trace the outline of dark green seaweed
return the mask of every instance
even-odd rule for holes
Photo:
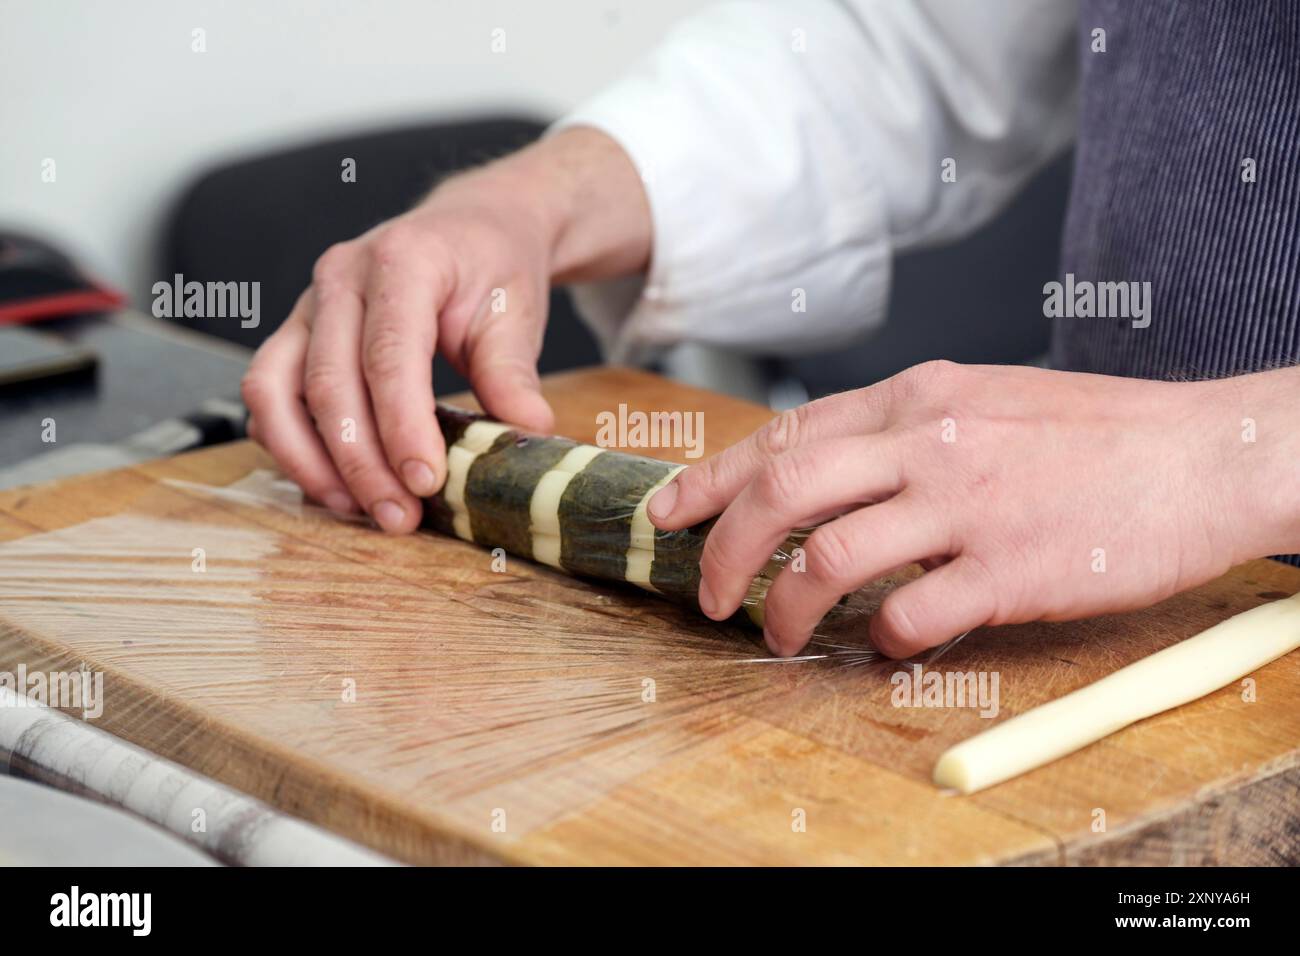
[[[474,412],[454,406],[446,405],[440,403],[436,407],[437,420],[444,438],[445,446],[449,448],[463,437],[465,431],[469,424],[479,420],[488,420],[482,413]]]
[[[459,440],[470,423],[485,418],[482,414],[439,403],[436,407],[437,420],[444,439],[445,445],[448,449]],[[423,514],[421,526],[431,528],[447,535],[455,535],[453,511],[446,505],[443,495],[440,491],[437,495],[423,499]]]
[[[655,534],[654,557],[651,569],[650,582],[660,593],[676,601],[698,606],[698,588],[700,577],[699,563],[707,534],[714,524],[714,519],[692,527],[672,532],[657,530]]]
[[[631,544],[631,521],[636,508],[646,493],[676,466],[669,463],[607,449],[571,480],[560,501],[561,565],[571,573],[625,584],[627,552]],[[499,436],[488,451],[476,458],[466,479],[465,500],[475,543],[490,548],[500,547],[517,556],[532,559],[531,499],[540,478],[577,444],[567,439],[526,435],[512,430]],[[656,531],[650,582],[666,599],[698,609],[699,562],[713,519],[690,528],[674,532]],[[470,423],[487,418],[481,414],[440,404],[436,413],[448,449],[459,440]],[[453,516],[441,493],[424,501],[424,526],[453,536]],[[761,622],[761,608],[740,610],[732,620]],[[776,573],[769,567],[760,578]]]
[[[559,519],[561,530],[561,564],[568,572],[625,581],[626,569],[626,554],[630,546],[632,517],[641,498],[674,467],[669,463],[607,450],[598,456],[570,481],[560,502]]]
[[[489,548],[501,547],[511,554],[531,559],[533,555],[530,510],[531,498],[543,474],[555,466],[577,443],[561,438],[545,438],[506,432],[497,439],[489,450],[476,458],[470,468],[465,489],[465,500],[471,523],[474,542]]]

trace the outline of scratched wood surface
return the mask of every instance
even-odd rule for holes
[[[1143,612],[1074,623],[1007,627],[976,632],[933,665],[935,670],[998,673],[1000,697],[996,718],[969,708],[896,708],[890,678],[901,665],[838,658],[798,663],[766,663],[755,633],[705,621],[640,593],[577,581],[516,559],[494,571],[490,555],[463,542],[427,535],[393,539],[371,528],[276,504],[253,473],[272,464],[255,446],[242,442],[131,468],[0,493],[0,670],[89,668],[105,672],[103,728],[282,808],[407,861],[429,863],[684,864],[1293,863],[1300,859],[1300,655],[1293,654],[1253,673],[1253,695],[1236,685],[1136,725],[1061,761],[971,797],[944,795],[928,782],[933,759],[950,744],[1261,602],[1300,590],[1300,570],[1261,560]],[[593,441],[598,410],[704,411],[706,455],[738,440],[770,417],[767,410],[634,371],[606,368],[552,376],[545,383],[562,435]],[[205,570],[195,571],[194,548],[203,548]],[[680,449],[648,452],[683,462]]]

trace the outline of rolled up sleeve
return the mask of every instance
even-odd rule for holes
[[[792,354],[824,349],[876,327],[885,314],[893,252],[960,236],[993,216],[1032,172],[1067,145],[1074,125],[1073,6],[1068,0],[933,0],[904,3],[751,0],[712,6],[684,22],[633,72],[556,125],[596,127],[617,141],[641,172],[655,227],[650,267],[646,276],[576,287],[577,304],[612,360],[629,362],[662,347],[689,340],[757,354]],[[953,160],[954,181],[942,177],[945,160]]]

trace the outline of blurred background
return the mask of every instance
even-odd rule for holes
[[[311,264],[325,248],[405,209],[445,173],[516,148],[617,76],[703,0],[567,0],[561,5],[515,0],[280,0],[275,2],[0,0],[0,129],[0,234],[35,238],[67,256],[87,275],[125,292],[136,312],[149,313],[152,284],[182,272],[187,280],[260,281],[262,322],[255,330],[225,320],[178,319],[165,347],[136,313],[111,332],[77,318],[40,322],[42,330],[76,340],[99,355],[99,391],[80,394],[88,439],[116,441],[170,413],[235,394],[233,368],[276,326],[307,282]],[[929,357],[988,362],[1030,362],[1045,351],[1048,333],[1038,291],[1054,274],[1069,172],[1067,156],[1046,169],[998,220],[962,242],[898,259],[888,323],[852,348],[793,361],[708,354],[692,347],[665,358],[661,371],[779,406],[840,389],[862,386]],[[553,370],[600,361],[596,348],[561,289],[555,294],[542,368]],[[39,449],[25,422],[19,438],[10,417],[0,427],[0,450],[8,461]],[[357,183],[341,184],[338,165],[342,156],[358,159]],[[442,392],[462,385],[450,369],[440,364],[436,382]],[[27,397],[3,396],[6,413],[36,410]],[[504,31],[505,50],[493,52],[494,31]],[[144,381],[157,402],[138,397]]]
[[[664,34],[673,21],[702,6],[700,0],[658,0],[654,3],[566,0],[561,6],[518,0],[130,0],[108,3],[91,0],[1,0],[0,62],[5,92],[0,104],[6,134],[0,156],[0,214],[7,221],[41,228],[105,278],[143,297],[156,277],[160,237],[175,203],[198,176],[231,163],[333,137],[505,116],[550,120],[597,91]],[[58,161],[58,188],[41,189],[41,162],[48,156]],[[506,51],[491,52],[492,30],[506,30]],[[191,52],[194,29],[205,30],[206,53]],[[324,172],[338,183],[338,162]],[[358,185],[376,177],[368,170]]]

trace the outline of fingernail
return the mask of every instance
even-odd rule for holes
[[[416,496],[425,497],[432,495],[435,489],[435,477],[432,469],[423,461],[416,459],[409,459],[402,464],[401,469],[403,480],[409,491]]]
[[[372,514],[377,523],[386,531],[393,531],[400,527],[404,520],[405,512],[401,506],[392,501],[385,500],[378,503],[373,507]]]
[[[351,513],[354,509],[353,499],[347,493],[339,491],[329,492],[324,498],[323,502],[328,509],[336,513],[344,514]]]
[[[678,494],[677,481],[672,481],[655,493],[648,504],[648,510],[652,518],[658,521],[666,520],[673,510]]]
[[[717,613],[717,600],[706,580],[701,579],[698,591],[698,599],[701,610],[712,619]]]

